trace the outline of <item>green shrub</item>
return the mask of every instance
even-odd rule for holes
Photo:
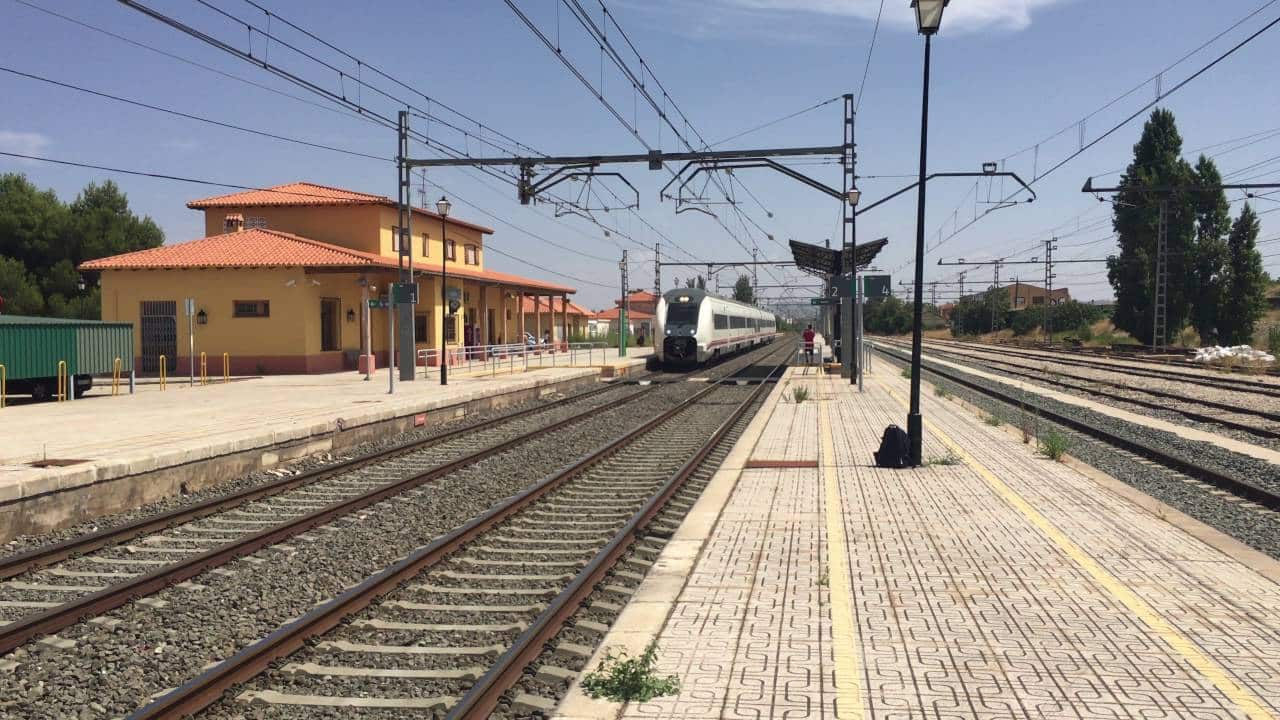
[[[940,465],[949,466],[959,465],[963,462],[961,458],[952,451],[948,451],[947,455],[929,459],[925,464],[928,466]]]
[[[998,427],[1004,424],[1004,419],[999,413],[989,415],[984,418],[984,422],[989,426]]]
[[[805,402],[809,397],[809,390],[804,387],[795,387],[791,393],[791,398],[794,403],[799,404]]]
[[[1280,359],[1280,325],[1269,327],[1267,335],[1267,344],[1268,352]]]
[[[934,391],[936,396],[944,399],[950,397],[949,392],[944,388],[940,386],[935,386]]]
[[[910,379],[912,374],[909,366],[903,368],[900,373],[900,376],[907,379]]]
[[[1070,442],[1066,436],[1055,430],[1050,430],[1038,438],[1038,452],[1043,455],[1059,462],[1069,448]]]
[[[582,687],[590,697],[611,699],[616,702],[647,701],[660,696],[678,694],[680,687],[679,679],[675,676],[660,677],[653,671],[656,664],[656,643],[651,643],[639,657],[629,658],[624,649],[617,655],[610,649],[600,667],[583,678]]]

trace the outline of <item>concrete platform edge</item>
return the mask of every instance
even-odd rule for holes
[[[781,388],[792,378],[796,368],[788,368],[682,523],[665,547],[639,587],[578,677],[573,682],[552,717],[556,720],[614,720],[620,716],[626,705],[587,696],[580,686],[581,677],[599,666],[609,649],[624,649],[631,655],[638,654],[661,633],[690,573],[735,489],[749,459],[783,395]]]
[[[204,490],[253,471],[318,453],[349,447],[392,433],[412,431],[416,414],[428,413],[427,425],[482,411],[504,407],[545,394],[599,381],[599,369],[585,367],[580,375],[548,381],[533,376],[530,383],[489,395],[474,394],[444,405],[426,402],[408,412],[378,411],[359,418],[335,417],[332,421],[289,429],[267,428],[256,436],[209,442],[201,455],[189,449],[158,454],[121,456],[83,467],[74,466],[47,474],[22,486],[20,496],[0,498],[0,543],[20,535],[48,532],[98,517],[124,511],[182,493]]]

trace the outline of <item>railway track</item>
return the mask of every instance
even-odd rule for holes
[[[509,691],[593,592],[611,594],[614,604],[624,603],[630,592],[626,579],[600,585],[611,572],[634,581],[640,575],[614,566],[640,541],[640,554],[655,554],[671,525],[653,525],[689,482],[721,458],[771,384],[758,381],[750,385],[710,383],[690,397],[384,569],[130,716],[137,719],[181,717],[217,704],[234,687],[237,697],[209,710],[211,715],[230,718],[244,713],[235,702],[250,702],[288,712],[290,708],[359,708],[476,718],[546,711],[548,699]],[[544,660],[536,670],[537,676],[566,679],[573,671]],[[775,363],[789,357],[789,345],[769,352]],[[578,620],[576,627],[604,631],[587,620]],[[689,498],[674,509],[682,513],[692,504]],[[784,365],[776,364],[764,379],[769,379]]]
[[[990,344],[941,340],[933,340],[933,344],[960,347],[980,348],[983,352],[1043,361],[1051,361],[1058,364],[1093,368],[1164,380],[1170,380],[1219,389],[1252,392],[1271,397],[1280,398],[1280,385],[1245,378],[1215,377],[1189,372],[1183,372],[1171,369],[1160,370],[1123,364],[1119,361],[1112,362],[1065,357],[1055,350],[1052,355],[1042,352],[1013,350],[1005,347]]]
[[[1280,439],[1280,413],[1246,407],[1241,405],[1198,398],[1190,398],[1186,395],[1125,383],[1069,374],[1054,370],[1049,372],[981,355],[990,352],[986,349],[964,348],[972,354],[961,352],[956,346],[930,344],[930,352],[964,361],[985,364],[1006,375],[1025,378],[1039,383],[1090,394],[1095,396],[1150,409],[1176,413],[1190,420],[1212,424],[1265,439]],[[1254,422],[1245,422],[1186,408],[1188,404],[1254,418]],[[1121,393],[1137,393],[1165,401],[1146,400]],[[909,346],[893,340],[883,340],[887,344],[901,349]],[[1106,369],[1119,374],[1127,373],[1123,368]],[[1269,427],[1260,425],[1259,421],[1276,424]],[[1111,392],[1102,388],[1111,388],[1122,392]],[[1235,390],[1230,392],[1254,392],[1250,390]],[[1048,358],[1043,358],[1042,362],[1054,362]],[[1069,382],[1075,380],[1085,384]]]
[[[0,559],[0,655],[90,617],[94,617],[225,564],[356,513],[554,431],[585,422],[636,401],[656,391],[660,385],[608,385],[543,405],[529,408],[222,496]],[[710,370],[713,375],[729,374],[745,360],[738,357]],[[658,374],[663,382],[672,382],[674,377]]]
[[[1117,434],[1095,424],[1051,409],[1029,397],[1019,394],[1012,390],[993,387],[967,375],[962,371],[944,367],[924,360],[921,365],[926,371],[942,379],[1008,405],[1015,409],[1030,405],[1038,418],[1059,425],[1081,435],[1101,442],[1115,450],[1148,464],[1155,463],[1179,475],[1224,490],[1241,499],[1253,503],[1271,512],[1280,512],[1280,494],[1268,487],[1253,483],[1235,473],[1222,470],[1192,460],[1153,443],[1144,442]],[[875,345],[876,351],[898,363],[909,363],[909,356],[886,348],[882,345]]]
[[[1056,347],[1050,348],[1041,343],[1011,342],[1012,347],[1034,350],[1039,349],[1047,352],[1062,353],[1086,357],[1098,357],[1146,364],[1203,369],[1206,366],[1184,358],[1165,358],[1161,359],[1138,352],[1118,351],[1103,347]],[[1213,366],[1215,370],[1231,374],[1240,373],[1252,373],[1257,371],[1244,367]],[[1274,377],[1280,376],[1280,369],[1270,368],[1263,374]]]

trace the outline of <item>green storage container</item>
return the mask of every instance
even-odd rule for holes
[[[0,364],[4,364],[7,379],[55,377],[59,361],[66,361],[69,375],[88,374],[108,374],[113,372],[115,358],[121,359],[121,372],[127,374],[133,365],[133,329],[130,323],[104,322],[21,316],[0,315]]]

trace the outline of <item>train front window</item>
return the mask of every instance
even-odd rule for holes
[[[698,317],[698,305],[669,305],[667,313],[667,323],[672,325],[681,324],[696,324]]]

